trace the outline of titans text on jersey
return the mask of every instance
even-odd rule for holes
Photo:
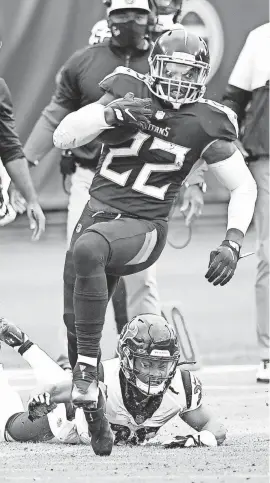
[[[214,140],[219,139],[233,141],[238,137],[236,115],[228,108],[222,105],[206,99],[202,99],[195,103],[185,104],[178,110],[166,109],[151,92],[148,87],[149,77],[120,66],[111,74],[106,77],[99,85],[104,91],[113,94],[115,98],[122,98],[129,92],[133,92],[135,97],[144,98],[150,97],[155,107],[154,113],[150,124],[144,131],[140,131],[131,139],[116,147],[104,146],[90,193],[94,198],[109,204],[113,200],[112,205],[122,211],[128,206],[129,212],[143,218],[150,219],[167,219],[176,192],[185,179],[195,162],[202,156],[204,151]]]

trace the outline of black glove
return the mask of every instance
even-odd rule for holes
[[[150,123],[149,119],[150,119],[153,114],[152,107],[152,103],[150,98],[142,99],[134,97],[134,94],[130,92],[125,95],[124,97],[111,102],[107,107],[112,108],[115,118],[115,125],[120,126],[128,124],[135,125],[138,129],[142,129]]]
[[[233,276],[239,259],[240,251],[240,246],[236,242],[232,242],[228,240],[224,240],[218,248],[210,253],[210,259],[207,272],[205,276],[209,282],[213,283],[215,286],[220,284],[222,286],[229,282],[229,281]]]
[[[71,150],[63,150],[61,153],[60,167],[60,171],[63,176],[65,177],[69,175],[72,175],[76,170],[75,158]]]
[[[28,419],[33,422],[34,421],[46,415],[50,412],[57,407],[57,404],[53,403],[50,402],[50,394],[46,392],[45,393],[37,395],[37,396],[31,398],[28,404]]]

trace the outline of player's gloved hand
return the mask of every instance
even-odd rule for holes
[[[169,440],[164,441],[162,444],[163,447],[168,448],[178,448],[190,447],[209,446],[213,446],[211,447],[217,446],[217,441],[213,433],[207,430],[203,430],[195,435],[180,436],[176,436]]]
[[[62,150],[61,155],[60,166],[60,170],[61,174],[65,177],[69,175],[71,175],[76,172],[76,167],[75,158],[72,151],[70,150]]]
[[[235,242],[227,240],[224,240],[218,248],[210,253],[210,259],[207,272],[205,276],[209,282],[216,286],[220,284],[222,286],[228,283],[233,276],[236,269],[237,263],[239,259],[240,253],[240,246]]]
[[[152,108],[152,102],[150,98],[142,99],[135,97],[133,93],[129,92],[122,98],[113,101],[106,106],[106,110],[111,109],[113,114],[113,120],[111,125],[118,126],[129,124],[134,125],[140,129],[142,129],[150,123],[150,119],[153,113]]]
[[[50,401],[51,397],[49,393],[47,392],[46,392],[42,394],[38,394],[38,395],[31,398],[28,403],[28,411],[29,413],[28,418],[32,421],[33,421],[42,417],[50,412],[57,407],[57,404]]]

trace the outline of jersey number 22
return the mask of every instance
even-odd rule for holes
[[[156,187],[150,184],[146,184],[152,172],[169,172],[181,170],[186,154],[190,149],[158,138],[154,138],[149,150],[157,149],[169,152],[175,156],[175,160],[174,163],[161,164],[149,163],[145,163],[138,175],[132,187],[133,190],[158,199],[163,200],[170,184],[163,185],[162,187]],[[132,171],[131,169],[122,173],[118,173],[108,167],[112,162],[114,157],[123,157],[138,156],[140,150],[150,135],[140,132],[136,134],[130,147],[109,148],[111,149],[104,159],[100,172],[100,175],[121,186],[125,186]]]

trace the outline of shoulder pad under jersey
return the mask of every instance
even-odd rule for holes
[[[114,71],[114,72],[106,76],[99,84],[101,89],[114,95],[115,98],[123,97],[129,92],[133,92],[136,97],[141,97],[140,95],[143,87],[145,86],[146,76],[135,71],[129,68],[118,66]]]
[[[237,139],[239,130],[238,125],[237,115],[233,110],[226,106],[217,102],[203,98],[198,101],[197,105],[203,111],[200,117],[200,123],[205,132],[213,139],[221,139],[230,141],[234,141]]]
[[[202,395],[202,385],[200,379],[188,370],[181,370],[181,375],[186,397],[186,411],[193,410],[197,408],[201,405]]]

